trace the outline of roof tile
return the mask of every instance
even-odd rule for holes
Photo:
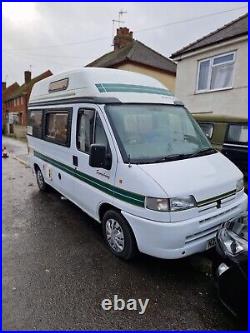
[[[145,45],[139,41],[134,40],[132,42],[122,48],[108,53],[88,64],[86,67],[112,67],[120,63],[125,61],[129,61],[138,63],[175,74],[176,72],[176,63]]]
[[[207,35],[186,46],[179,50],[173,53],[170,57],[170,58],[174,58],[186,53],[211,45],[221,42],[244,35],[248,35],[248,15],[247,13],[234,20],[229,23]]]

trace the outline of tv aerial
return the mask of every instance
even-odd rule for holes
[[[128,14],[126,13],[128,12],[122,9],[118,12],[118,19],[113,19],[112,22],[112,45],[110,46],[113,46],[113,42],[115,30],[115,25],[117,22],[119,29],[121,25],[121,23],[125,23],[125,21],[122,21],[122,17],[124,14]]]

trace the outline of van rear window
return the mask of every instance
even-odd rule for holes
[[[228,130],[227,134],[226,139],[225,141],[229,143],[248,144],[248,125],[246,124],[230,124]]]
[[[42,121],[43,111],[41,110],[37,110],[33,111],[30,111],[29,114],[28,125],[27,130],[27,134],[31,135],[38,138],[42,138]]]

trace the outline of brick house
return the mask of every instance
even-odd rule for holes
[[[6,122],[8,129],[10,124],[15,124],[23,126],[27,126],[27,116],[28,102],[31,91],[34,84],[39,81],[52,75],[52,71],[48,70],[43,73],[33,78],[31,76],[31,71],[24,71],[24,84],[15,89],[12,94],[8,94],[4,101],[4,108],[6,115]]]
[[[125,70],[144,74],[153,77],[161,82],[172,91],[175,91],[176,69],[176,63],[170,59],[162,55],[139,41],[134,39],[132,31],[125,27],[117,28],[117,33],[114,39],[114,50],[89,63],[86,67],[96,67],[113,68]]]
[[[7,108],[7,103],[5,103],[8,98],[20,87],[18,83],[16,82],[11,85],[7,87],[6,84],[6,82],[2,82],[2,127],[4,130],[5,132],[6,128],[6,124],[7,118],[6,114]]]

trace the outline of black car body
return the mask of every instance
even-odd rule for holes
[[[227,222],[217,233],[216,242],[216,249],[218,256],[215,265],[214,273],[219,297],[223,304],[235,315],[246,320],[248,312],[248,231],[247,214],[245,215]]]
[[[227,115],[201,114],[193,114],[194,117],[199,124],[201,128],[210,140],[214,148],[220,151],[235,164],[241,170],[244,175],[245,191],[248,192],[248,122],[247,118],[241,117],[235,117]]]

